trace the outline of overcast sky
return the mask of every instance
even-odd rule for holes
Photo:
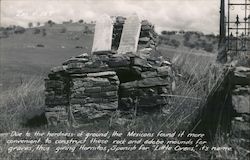
[[[186,30],[201,31],[207,33],[218,33],[219,29],[219,10],[220,0],[132,0],[61,0],[1,0],[1,25],[5,26],[8,25],[19,25],[27,27],[27,22],[45,22],[50,19],[58,23],[71,19],[76,22],[80,19],[87,21],[95,20],[99,16],[105,13],[111,15],[120,15],[125,16],[136,13],[145,19],[147,19],[155,25],[157,31],[166,30]]]

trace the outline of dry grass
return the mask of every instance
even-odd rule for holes
[[[12,88],[8,90],[4,91],[0,94],[0,132],[7,132],[13,130],[17,130],[21,128],[23,124],[27,123],[28,118],[31,118],[36,115],[38,111],[44,109],[44,88],[43,79],[40,77],[33,77],[28,81],[15,88]]]
[[[110,121],[104,120],[87,125],[77,130],[72,130],[72,132],[78,132],[79,130],[94,131],[117,130],[121,132],[125,132],[133,130],[143,132],[157,132],[161,130],[167,132],[185,129],[190,126],[191,122],[198,112],[200,106],[204,101],[213,85],[212,80],[207,77],[216,77],[217,73],[211,69],[214,64],[213,57],[209,61],[206,56],[196,55],[192,58],[186,55],[182,55],[174,58],[174,65],[177,66],[180,75],[176,77],[177,84],[175,92],[180,97],[171,97],[167,99],[169,105],[165,106],[161,112],[150,114],[146,114],[142,116],[133,116],[125,123],[121,125],[113,123],[120,117],[118,116]],[[8,132],[12,130],[18,130],[23,131],[32,129],[30,128],[25,128],[23,125],[28,119],[37,114],[37,111],[40,111],[44,109],[44,86],[42,78],[34,77],[34,78],[24,83],[18,87],[5,91],[0,94],[0,132]],[[73,153],[65,152],[59,154],[53,153],[48,154],[36,152],[29,154],[23,153],[12,155],[4,153],[2,157],[6,159],[22,159],[26,158],[41,159],[45,159],[52,158],[57,159],[61,158],[66,159],[76,159],[80,157],[82,159],[124,159],[133,160],[138,158],[142,160],[151,159],[174,159],[178,160],[187,158],[194,159],[207,159],[208,156],[198,152],[196,153],[177,153],[148,151],[146,152],[119,152],[115,153],[95,152],[77,152]],[[45,127],[37,129],[45,132],[49,130]]]

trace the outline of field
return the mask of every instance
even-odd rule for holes
[[[44,80],[51,67],[59,65],[67,59],[85,52],[90,53],[93,39],[93,33],[89,32],[84,32],[86,29],[85,25],[80,26],[82,30],[75,26],[56,25],[51,27],[47,26],[39,27],[39,30],[46,29],[46,36],[41,33],[34,34],[35,28],[26,29],[25,33],[19,34],[10,34],[8,38],[0,38],[0,50],[1,54],[0,69],[1,74],[0,85],[0,133],[7,132],[14,130],[24,131],[28,130],[33,131],[35,130],[48,131],[43,113],[44,109]],[[212,53],[200,48],[192,48],[183,45],[185,39],[183,35],[161,35],[170,39],[174,39],[180,43],[178,46],[170,44],[167,42],[161,43],[157,48],[160,55],[171,60],[175,66],[178,74],[187,79],[181,79],[177,85],[176,94],[183,96],[196,97],[197,99],[206,97],[207,90],[201,90],[207,82],[207,75],[210,67],[214,64],[216,56],[216,44],[214,44]],[[120,117],[114,117],[106,121],[90,124],[80,129],[83,130],[92,131],[99,130],[117,130],[126,132],[130,130],[147,131],[168,131],[175,130],[180,125],[184,125],[192,115],[191,111],[195,111],[202,101],[184,99],[177,99],[170,105],[174,112],[159,115],[158,113],[137,117],[133,117],[131,121],[122,125],[118,125]],[[99,160],[103,155],[107,159],[113,159],[118,157],[132,160],[136,158],[147,159],[147,157],[151,157],[155,159],[163,158],[168,159],[180,159],[188,156],[184,153],[180,154],[159,153],[150,152],[146,153],[133,153],[128,156],[127,153],[121,154],[116,153],[111,155],[103,154],[86,154],[78,153],[74,154],[68,153],[51,156],[55,158],[69,157],[74,159],[78,156],[84,158],[91,157]],[[4,158],[9,159],[22,158],[26,156],[38,159],[45,159],[52,155],[33,154],[27,155],[18,154],[11,156],[5,152],[2,152]],[[204,156],[199,153],[188,153],[190,159],[194,158],[198,159]],[[196,38],[191,38],[190,42],[200,41]],[[201,39],[209,41],[204,34]],[[210,41],[217,41],[215,37]],[[67,29],[62,31],[63,27]]]

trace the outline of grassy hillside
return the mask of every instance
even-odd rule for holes
[[[72,56],[78,55],[84,52],[90,53],[93,39],[93,33],[84,33],[85,26],[82,25],[82,31],[68,31],[67,27],[65,32],[60,31],[66,26],[64,25],[57,25],[50,27],[41,27],[37,29],[40,30],[40,33],[35,33],[37,28],[26,29],[25,33],[19,34],[10,34],[8,38],[0,38],[0,53],[1,51],[0,67],[1,77],[0,82],[0,86],[3,90],[10,86],[14,86],[18,85],[24,81],[24,80],[36,75],[42,76],[46,74],[52,66],[55,66],[60,64],[65,60]],[[45,29],[46,35],[43,35],[42,30]],[[78,30],[81,27],[78,26]],[[67,26],[70,28],[71,26]]]
[[[0,84],[0,90],[4,90],[10,87],[17,86],[21,84],[32,76],[44,76],[52,66],[55,66],[60,64],[69,57],[77,55],[84,52],[90,53],[93,40],[94,24],[74,23],[67,23],[65,24],[56,24],[26,29],[25,28],[24,33],[15,33],[17,29],[9,28],[8,31],[7,38],[0,38],[0,53],[1,51],[0,68],[1,75]],[[163,31],[159,39],[159,46],[157,48],[162,56],[176,61],[180,55],[190,54],[194,56],[197,55],[202,58],[208,58],[214,60],[215,55],[217,48],[217,38],[212,35],[203,35],[202,33],[192,32],[169,32]],[[0,29],[1,36],[4,30]],[[196,47],[193,47],[194,43]],[[211,49],[211,45],[212,43],[212,51]]]

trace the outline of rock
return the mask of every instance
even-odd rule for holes
[[[105,87],[101,88],[101,92],[114,91],[118,91],[119,87],[116,85],[112,85]]]
[[[250,81],[250,68],[244,67],[236,67],[235,71],[234,72],[234,78],[233,80],[234,84],[244,85],[248,85]]]
[[[67,67],[68,66],[63,65],[61,66],[53,67],[51,70],[51,72],[57,73],[55,72],[61,72],[66,71]]]
[[[85,93],[97,93],[101,92],[101,87],[93,87],[89,88],[85,88]]]
[[[165,61],[162,62],[162,66],[169,66],[173,64],[171,63],[170,62],[165,60]]]
[[[63,65],[67,65],[71,63],[85,63],[89,61],[89,59],[87,58],[79,58],[73,57],[71,58],[65,62],[64,61]]]
[[[232,123],[232,128],[233,136],[238,138],[242,138],[249,139],[250,135],[250,126],[248,122],[243,122],[235,120],[233,120]]]
[[[246,122],[250,122],[250,114],[242,114],[243,120]]]
[[[145,71],[147,72],[142,72],[141,75],[142,78],[148,78],[157,77],[157,72],[153,71]]]
[[[67,66],[67,70],[76,69],[81,69],[85,67],[85,64],[81,63],[73,62],[75,63],[69,63]]]
[[[106,78],[98,78],[88,77],[82,80],[85,82],[89,82],[93,83],[93,86],[109,86],[110,84],[109,80]]]
[[[171,69],[171,67],[169,66],[162,66],[164,67],[159,67],[157,68],[157,72],[159,76],[172,76]]]
[[[107,62],[109,66],[110,67],[114,68],[116,67],[120,67],[129,66],[130,64],[130,59],[126,56],[118,55],[114,55],[116,56],[111,57],[109,61]]]
[[[151,68],[152,67],[147,61],[147,60],[137,57],[135,57],[134,59],[133,57],[132,64],[133,65],[147,68]]]
[[[250,114],[250,95],[233,95],[232,98],[232,103],[237,113],[246,113]]]
[[[169,84],[169,82],[165,79],[159,77],[155,77],[153,78],[148,78],[138,81],[138,87],[143,87],[141,88],[147,87],[162,86],[168,86]]]
[[[146,44],[149,40],[150,42],[150,38],[148,37],[141,37],[143,38],[139,38],[139,42],[144,43],[142,44]]]
[[[114,76],[117,74],[113,71],[109,71],[105,72],[101,72],[93,73],[89,73],[88,72],[87,77],[105,77]]]
[[[49,127],[50,126],[59,126],[57,125],[62,124],[64,126],[69,126],[68,119],[68,113],[67,115],[65,107],[61,108],[63,107],[60,107],[56,108],[52,109],[54,110],[50,109],[52,110],[47,110],[47,112],[45,112],[45,115],[47,119]]]
[[[118,101],[114,102],[106,103],[98,103],[100,104],[94,103],[90,103],[85,105],[85,107],[96,108],[94,109],[101,110],[114,110],[118,108]]]
[[[238,95],[246,94],[250,94],[250,86],[248,85],[244,86],[236,85],[234,91],[233,89],[233,94]]]
[[[84,54],[81,54],[77,56],[76,57],[76,58],[80,58],[89,59],[89,55],[86,53],[82,53]]]

